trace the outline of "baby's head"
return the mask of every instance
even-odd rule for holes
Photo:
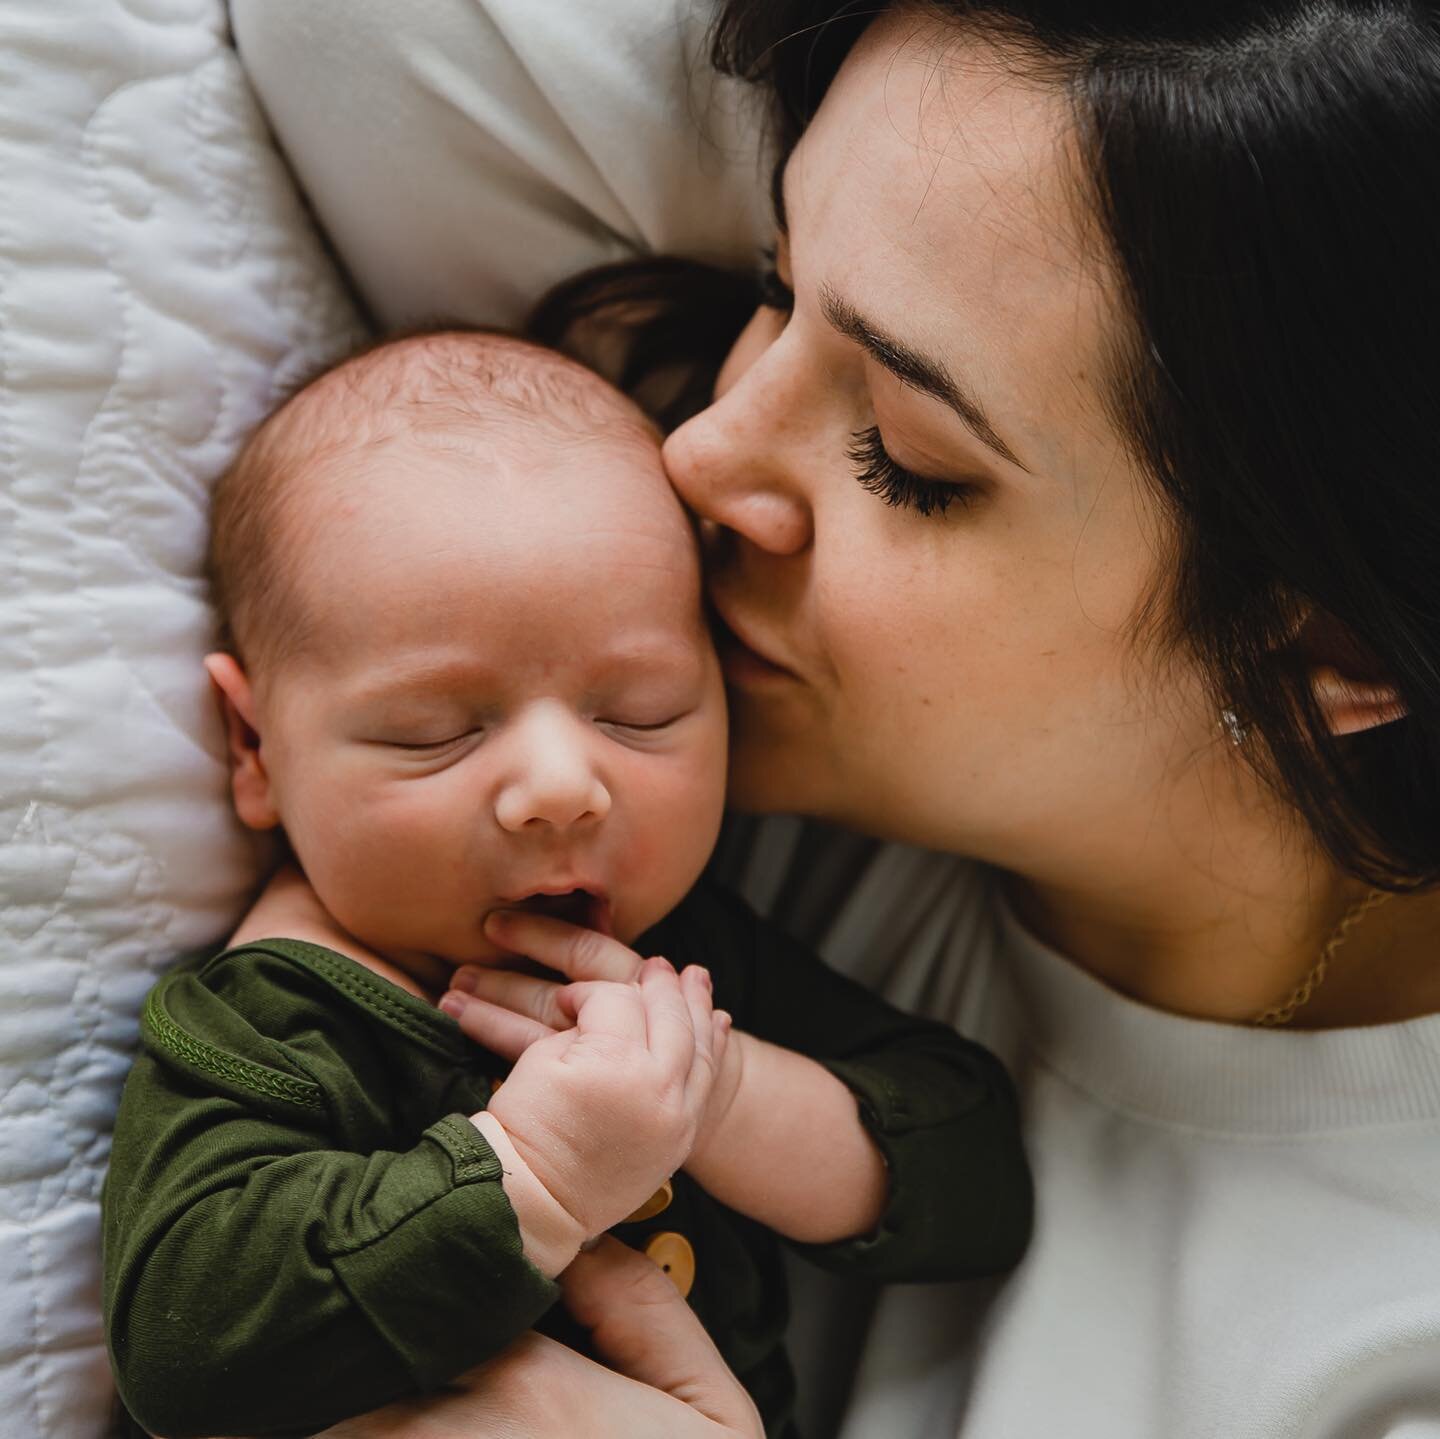
[[[448,333],[393,341],[347,362],[300,391],[261,427],[216,489],[210,565],[230,649],[205,661],[225,710],[236,810],[248,826],[282,828],[322,904],[354,936],[394,958],[421,951],[458,963],[495,959],[481,926],[490,910],[524,903],[632,939],[674,906],[698,876],[716,837],[723,798],[726,730],[722,680],[704,622],[694,533],[664,477],[655,430],[625,398],[581,366],[525,342],[488,334]]]

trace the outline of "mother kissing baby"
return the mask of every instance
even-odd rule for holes
[[[806,841],[768,889],[789,922],[889,992],[983,1040],[1015,1074],[1037,1195],[1033,1243],[1005,1282],[908,1285],[803,1309],[828,1327],[809,1384],[827,1400],[814,1431],[858,1439],[1285,1439],[1390,1435],[1440,1425],[1440,964],[1440,511],[1433,196],[1440,191],[1440,44],[1433,7],[1399,0],[1214,0],[1202,5],[1000,0],[853,5],[837,0],[722,0],[714,55],[769,99],[778,148],[773,231],[754,306],[711,316],[728,352],[704,406],[666,439],[665,469],[707,536],[709,597],[730,631],[731,797],[742,808],[813,815],[902,845]],[[558,166],[583,129],[575,86],[647,167],[650,150],[619,118],[676,80],[605,40],[672,24],[672,7],[616,1],[532,110],[524,83],[588,7],[498,0],[432,0],[397,27],[384,0],[234,0],[241,51],[336,246],[377,311],[395,313],[400,271],[423,275],[430,304],[463,315],[485,266],[505,277],[533,246],[486,251],[495,213],[532,215],[536,237],[570,213],[607,238],[628,171]],[[350,1423],[350,1434],[394,1432],[413,1416],[457,1434],[678,1439],[755,1431],[710,1400],[729,1379],[714,1366],[662,1373],[685,1314],[656,1301],[639,1313],[600,1250],[579,1263],[580,1307],[619,1375],[556,1345],[525,1341],[452,1393]],[[730,217],[697,193],[684,213],[710,239]]]

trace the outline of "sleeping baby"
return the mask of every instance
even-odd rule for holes
[[[123,1401],[137,1424],[164,1436],[304,1434],[447,1382],[535,1326],[584,1345],[557,1311],[555,1278],[592,1238],[610,1230],[671,1273],[777,1436],[795,1434],[779,1238],[822,1266],[886,1281],[940,1280],[1000,1271],[1016,1262],[1029,1230],[1030,1192],[1009,1080],[995,1058],[943,1026],[898,1012],[798,948],[702,875],[721,821],[726,749],[725,692],[703,613],[696,540],[660,466],[658,434],[630,402],[584,368],[531,344],[489,333],[445,333],[395,340],[354,357],[297,393],[258,430],[218,487],[213,515],[212,568],[224,647],[205,661],[224,714],[235,809],[249,827],[282,830],[288,861],[224,953],[173,970],[151,992],[119,1116],[104,1201],[105,1305],[110,1350]]]

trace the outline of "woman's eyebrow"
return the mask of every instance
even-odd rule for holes
[[[887,335],[868,322],[847,302],[828,286],[821,286],[820,296],[822,312],[832,327],[859,345],[875,360],[905,385],[942,401],[959,417],[979,440],[1000,457],[1025,472],[1030,473],[996,431],[976,398],[952,377],[943,363],[929,358]]]
[[[1031,473],[997,432],[977,399],[953,378],[942,363],[931,360],[874,327],[827,285],[821,289],[822,311],[832,327],[854,341],[905,385],[939,399],[960,418],[978,439],[1000,457],[1026,473]],[[789,157],[783,157],[772,169],[770,192],[775,224],[780,235],[788,239],[789,231],[783,186]]]

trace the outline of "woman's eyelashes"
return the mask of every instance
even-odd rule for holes
[[[915,474],[897,463],[886,450],[878,425],[854,433],[847,455],[857,469],[856,477],[863,488],[884,501],[889,507],[910,509],[922,516],[943,516],[953,504],[968,508],[979,496],[980,486],[967,482],[930,480]]]
[[[943,516],[953,504],[968,508],[979,496],[981,486],[972,483],[930,480],[911,472],[895,461],[885,448],[878,425],[854,433],[847,455],[857,468],[856,478],[866,490],[880,498],[890,507],[910,509],[922,516]],[[761,305],[787,315],[794,311],[795,292],[781,277],[778,269],[776,247],[762,249],[762,263],[758,273],[759,299]]]

